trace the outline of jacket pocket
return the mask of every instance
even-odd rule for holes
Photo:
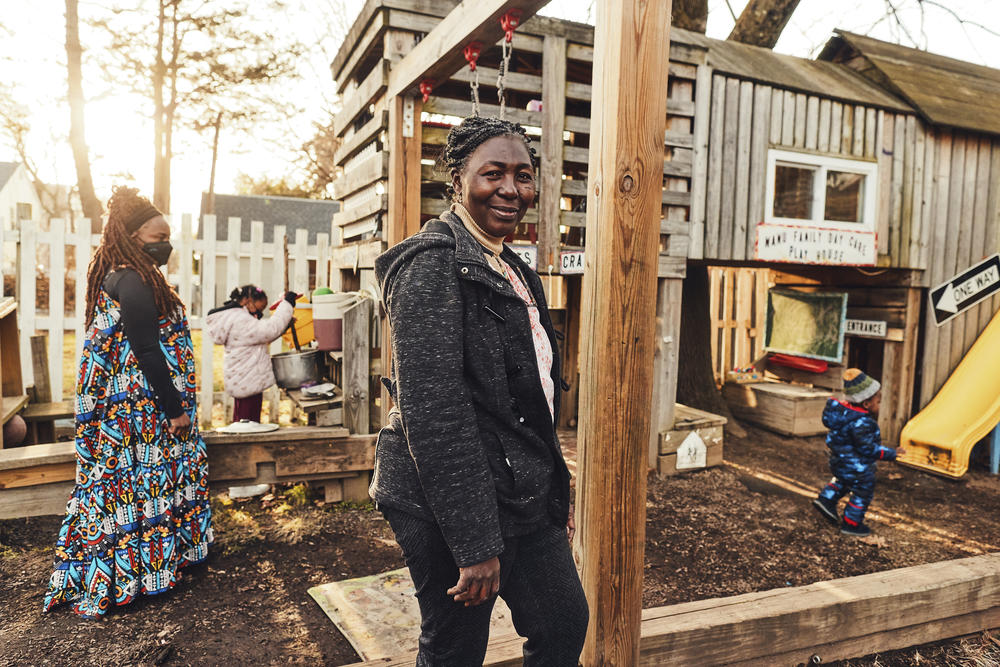
[[[518,476],[512,463],[506,452],[498,435],[491,432],[483,433],[487,458],[494,478],[497,491],[503,495],[514,496],[518,490]]]

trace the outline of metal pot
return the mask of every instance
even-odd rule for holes
[[[319,350],[307,350],[299,352],[290,351],[273,355],[271,359],[274,374],[279,387],[287,389],[297,389],[306,383],[319,381],[322,377],[322,362],[323,352]]]

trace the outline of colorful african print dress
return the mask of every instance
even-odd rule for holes
[[[205,560],[212,539],[206,448],[196,422],[196,383],[193,348],[186,318],[182,313],[177,323],[162,317],[159,323],[161,349],[192,425],[188,433],[177,437],[167,432],[168,420],[154,401],[154,395],[122,330],[120,305],[102,290],[81,359],[76,395],[76,435],[77,479],[57,541],[55,563],[44,602],[45,612],[63,602],[71,602],[76,613],[94,617],[104,615],[112,603],[125,606],[141,593],[149,595],[165,592],[175,585],[180,567]]]

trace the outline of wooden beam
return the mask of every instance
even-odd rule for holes
[[[371,346],[370,329],[373,301],[365,299],[344,313],[343,324],[344,344],[343,367],[344,411],[344,425],[354,434],[370,434],[370,386],[369,382]]]
[[[469,42],[477,41],[484,45],[495,43],[503,34],[500,24],[501,17],[511,9],[520,9],[522,24],[549,0],[465,0],[455,8],[391,71],[388,87],[389,98],[405,93],[415,94],[421,81],[428,79],[443,83],[464,65],[462,50]]]
[[[592,106],[587,217],[586,269],[583,280],[581,386],[580,398],[579,543],[582,549],[582,580],[590,604],[591,620],[581,662],[588,665],[638,665],[645,525],[646,481],[656,324],[655,318],[667,94],[670,0],[600,0],[597,6],[592,97],[602,102]]]
[[[828,663],[972,634],[1000,626],[1000,553],[941,562],[806,585],[648,609],[642,612],[641,659],[634,664],[654,665],[795,664]],[[523,638],[510,634],[492,638],[483,664],[490,667],[521,665]],[[415,654],[354,665],[393,667],[414,663]]]
[[[538,260],[537,265],[539,273],[560,269],[559,248],[560,234],[559,227],[563,162],[567,64],[566,53],[567,42],[564,37],[545,36],[543,46],[543,83],[542,100],[543,104],[542,143],[539,186]]]

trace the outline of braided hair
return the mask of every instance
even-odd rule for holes
[[[520,124],[495,117],[471,116],[464,119],[459,125],[452,127],[447,136],[446,143],[438,159],[437,170],[451,174],[455,172],[461,173],[465,168],[470,157],[480,145],[493,138],[504,136],[518,137],[522,139],[528,152],[530,161],[533,167],[538,168],[538,157],[525,130]],[[456,195],[453,187],[449,184],[448,193],[454,200]]]
[[[108,274],[117,269],[125,267],[135,270],[145,284],[152,289],[157,308],[161,315],[172,316],[183,308],[180,298],[168,284],[162,273],[136,240],[132,238],[129,227],[134,225],[133,217],[152,214],[146,220],[156,216],[157,212],[147,198],[140,196],[136,188],[116,185],[108,202],[108,217],[99,245],[89,266],[87,276],[86,311],[86,327],[90,326],[94,320],[95,308],[103,283]]]
[[[235,303],[237,304],[245,299],[249,299],[253,301],[267,301],[266,293],[260,288],[252,284],[248,284],[234,289],[230,294],[228,303]]]

